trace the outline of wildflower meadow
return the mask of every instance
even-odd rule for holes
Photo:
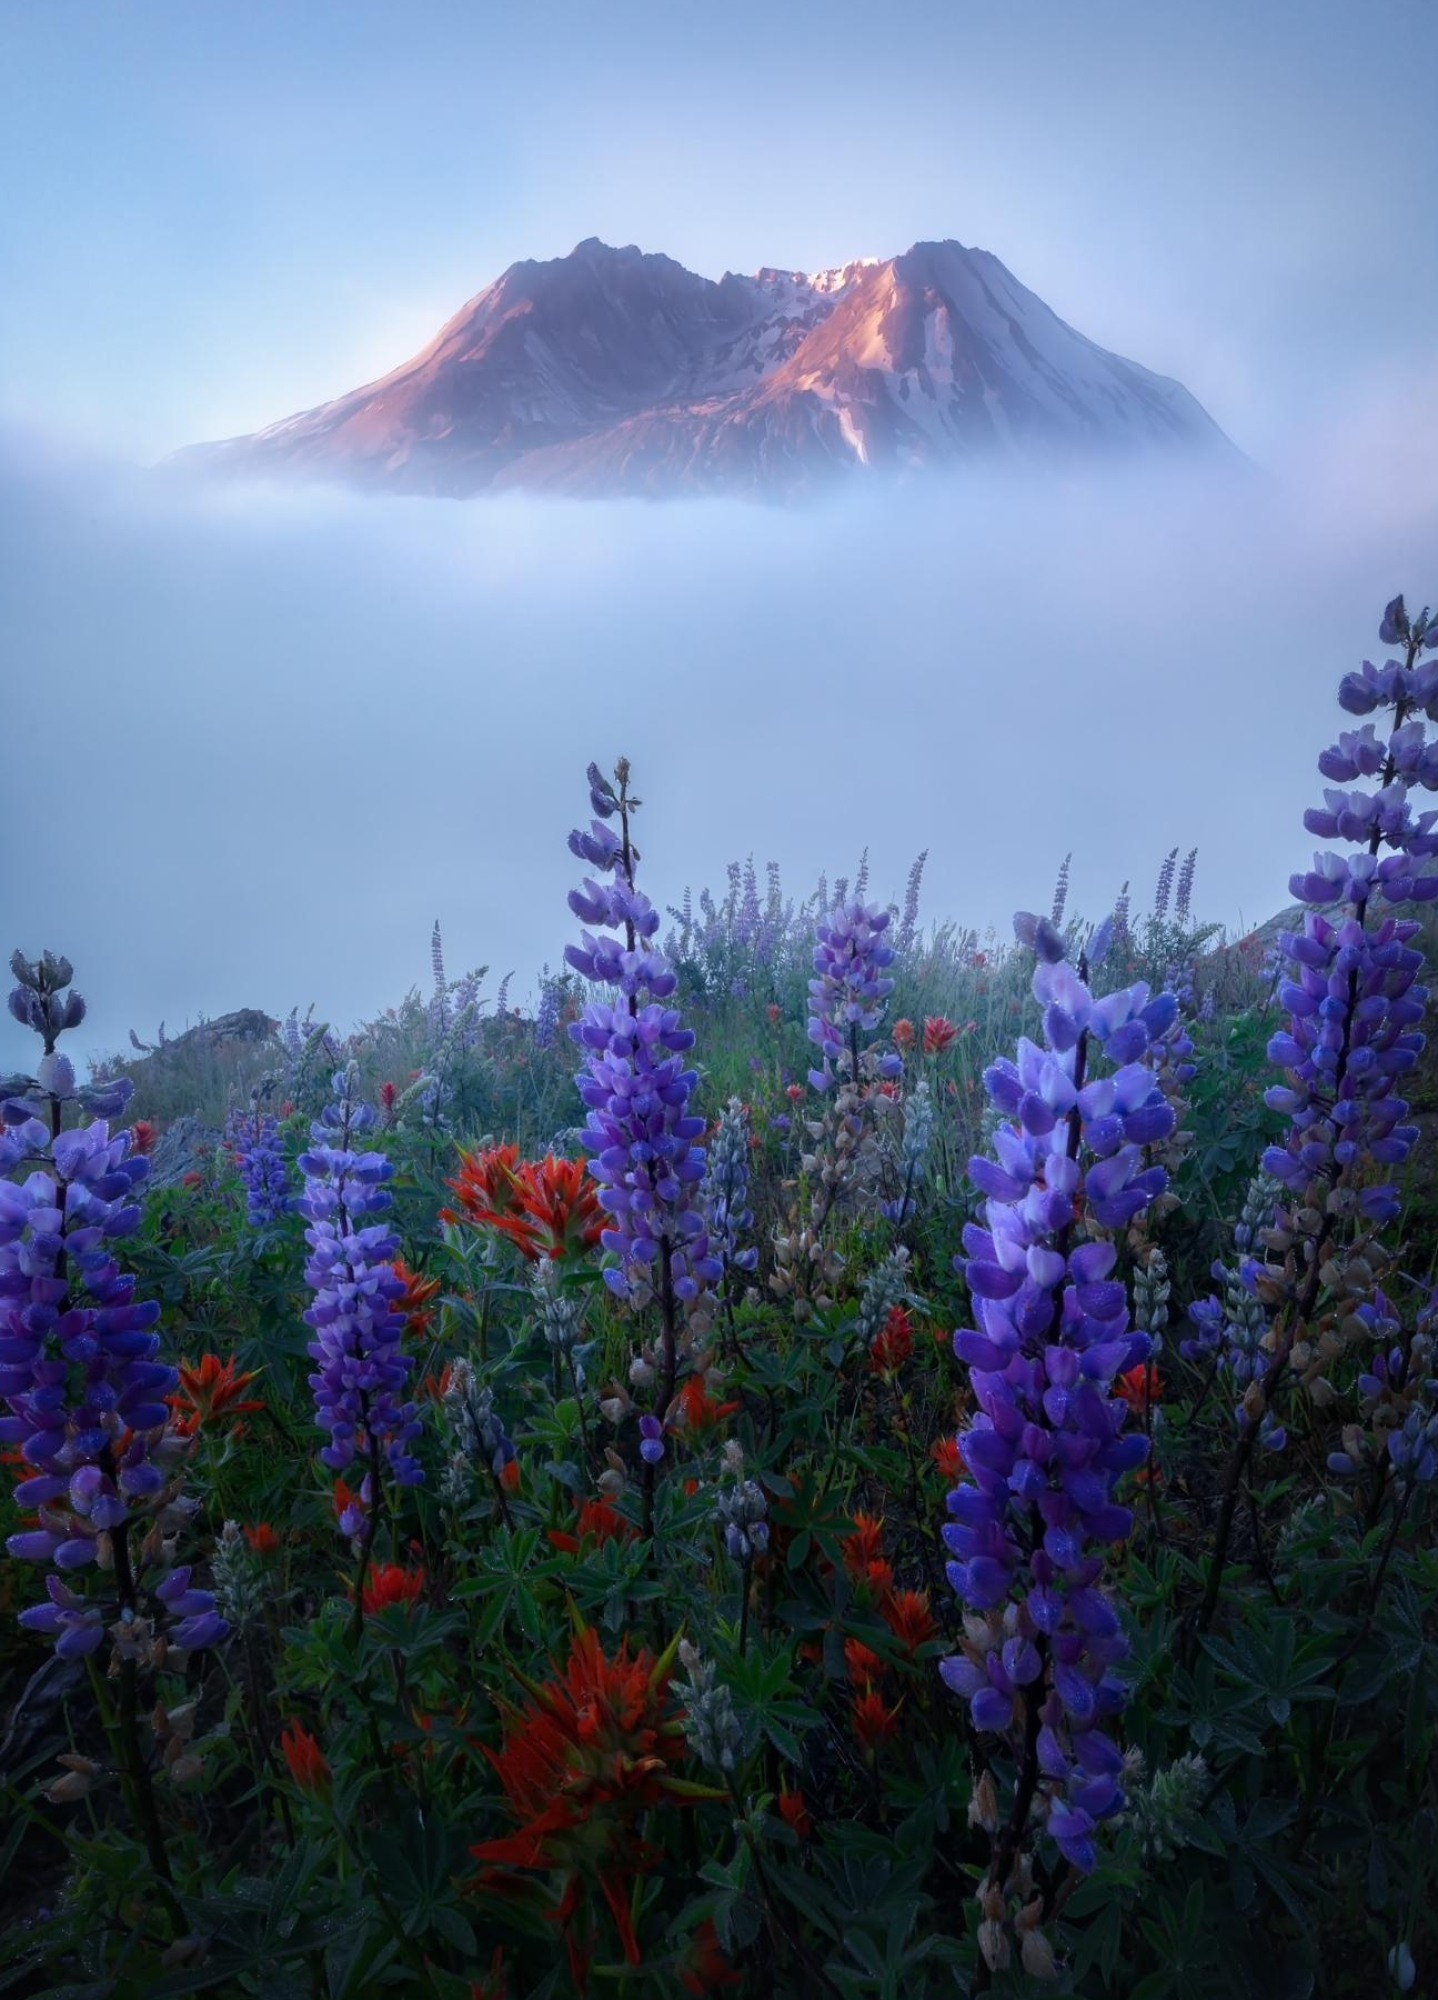
[[[1195,855],[1134,856],[1135,886],[1092,921],[1037,883],[1008,940],[924,920],[921,857],[893,907],[858,873],[791,898],[777,869],[737,863],[722,894],[665,904],[637,792],[688,782],[669,769],[576,771],[573,883],[534,1008],[448,969],[435,926],[432,988],[352,1032],[299,1010],[253,1034],[75,1064],[86,1009],[61,938],[17,941],[9,1010],[35,1036],[32,1067],[0,1081],[0,1783],[0,1994],[86,2000],[217,1994],[345,2000],[394,1990],[457,2000],[706,1994],[919,2000],[969,1994],[1268,2000],[1438,1991],[1438,1655],[1435,1073],[1423,1039],[1438,855],[1438,621],[1396,598],[1381,616],[1381,664],[1363,663],[1280,739],[1322,774],[1293,850],[1292,909],[1239,940],[1199,921]]]

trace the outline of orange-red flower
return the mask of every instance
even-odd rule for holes
[[[456,1190],[465,1219],[475,1226],[492,1228],[507,1236],[527,1259],[536,1262],[544,1255],[555,1261],[595,1248],[608,1221],[598,1203],[598,1189],[584,1162],[548,1154],[542,1161],[519,1163],[514,1145],[461,1155],[461,1174],[448,1184]],[[449,1210],[441,1212],[447,1222],[461,1219]]]
[[[457,1194],[463,1216],[447,1209],[441,1209],[442,1220],[454,1224],[464,1220],[486,1224],[511,1208],[513,1178],[519,1162],[519,1148],[513,1142],[482,1149],[461,1150],[459,1175],[447,1183]]]
[[[132,1153],[147,1155],[152,1152],[157,1136],[157,1129],[151,1120],[135,1119],[130,1128],[130,1140]]]
[[[813,1830],[812,1817],[808,1810],[802,1789],[789,1790],[781,1785],[777,1798],[777,1803],[780,1816],[800,1840],[809,1838]]]
[[[217,1354],[207,1353],[196,1363],[183,1362],[178,1372],[178,1390],[166,1399],[175,1413],[174,1428],[183,1436],[192,1436],[201,1430],[264,1408],[262,1399],[242,1397],[244,1389],[257,1378],[257,1370],[236,1374],[233,1356],[222,1364]],[[234,1435],[241,1436],[244,1426],[237,1422]]]
[[[702,1374],[692,1374],[686,1380],[677,1395],[677,1409],[672,1420],[691,1437],[702,1437],[711,1431],[725,1418],[741,1408],[740,1400],[734,1399],[721,1402],[709,1394]]]
[[[682,1724],[666,1703],[675,1646],[655,1661],[646,1648],[631,1657],[626,1639],[612,1660],[605,1655],[598,1633],[580,1624],[565,1669],[542,1684],[528,1684],[529,1702],[508,1717],[502,1749],[484,1751],[495,1768],[518,1826],[515,1832],[474,1846],[472,1856],[494,1868],[562,1872],[566,1881],[554,1918],[564,1926],[573,1984],[583,1991],[587,1951],[572,1922],[581,1882],[598,1889],[613,1916],[628,1964],[641,1962],[630,1911],[632,1879],[650,1863],[651,1852],[639,1836],[638,1820],[658,1804],[718,1795],[674,1777],[671,1768],[685,1756]]]
[[[921,1646],[935,1636],[936,1628],[931,1612],[928,1592],[906,1589],[892,1592],[881,1606],[882,1613],[892,1632],[909,1653],[916,1653]]]
[[[870,1684],[853,1704],[851,1715],[851,1724],[857,1741],[866,1753],[872,1753],[889,1741],[896,1729],[899,1713],[899,1703],[890,1709],[884,1703],[877,1689]]]
[[[366,1614],[373,1615],[395,1604],[413,1604],[425,1587],[425,1572],[421,1566],[412,1569],[396,1564],[380,1564],[370,1568],[361,1593],[362,1608]]]
[[[885,1663],[876,1653],[859,1639],[851,1636],[844,1639],[843,1650],[848,1677],[855,1685],[868,1686],[883,1679],[886,1670]]]
[[[853,1530],[840,1543],[845,1567],[853,1575],[862,1575],[873,1564],[883,1558],[883,1518],[857,1512],[853,1517]]]
[[[563,1552],[577,1554],[583,1542],[592,1538],[599,1547],[616,1538],[632,1539],[636,1533],[634,1525],[625,1518],[608,1498],[602,1496],[580,1502],[575,1531],[549,1530],[546,1535],[552,1545]]]
[[[1125,1401],[1134,1412],[1140,1414],[1159,1401],[1160,1393],[1159,1371],[1155,1363],[1140,1364],[1116,1378],[1113,1385],[1115,1393]]]
[[[492,1954],[489,1972],[485,1979],[471,1982],[470,2000],[508,2000],[508,1988],[504,1960],[503,1945],[497,1945]]]
[[[895,1375],[908,1359],[912,1350],[912,1325],[907,1311],[900,1305],[890,1307],[883,1326],[870,1345],[869,1364],[872,1372],[885,1375]]]
[[[742,1978],[721,1951],[713,1919],[706,1918],[701,1920],[690,1940],[684,1960],[679,1969],[680,1983],[687,1992],[700,1995],[740,1984]]]
[[[331,1768],[316,1739],[297,1720],[291,1719],[285,1726],[281,1736],[281,1749],[293,1780],[302,1790],[317,1794],[328,1789],[331,1781]]]
[[[916,1036],[916,1031],[912,1022],[906,1018],[900,1018],[894,1022],[891,1032],[891,1037],[896,1047],[902,1052],[907,1053],[913,1046]]]
[[[245,1526],[243,1532],[246,1542],[255,1553],[263,1557],[275,1553],[281,1546],[281,1538],[268,1523],[261,1522],[253,1526]]]
[[[956,1436],[947,1434],[934,1442],[930,1454],[945,1481],[955,1485],[963,1478],[964,1468]]]
[[[395,1275],[405,1286],[404,1296],[395,1302],[396,1309],[406,1317],[408,1331],[418,1339],[424,1339],[434,1318],[434,1309],[430,1303],[440,1289],[440,1279],[428,1278],[411,1270],[401,1258],[395,1258],[393,1265]]]
[[[958,1031],[954,1024],[946,1017],[940,1015],[925,1018],[922,1047],[925,1055],[935,1055],[944,1052],[957,1037]]]

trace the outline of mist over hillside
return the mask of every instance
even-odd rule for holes
[[[425,977],[429,924],[441,917],[453,965],[486,963],[522,997],[567,938],[565,829],[582,814],[584,764],[629,754],[648,805],[646,870],[657,897],[720,881],[731,857],[775,858],[796,894],[871,853],[874,892],[895,895],[916,852],[929,849],[924,914],[984,927],[1045,898],[1060,859],[1073,849],[1073,907],[1099,912],[1129,877],[1140,905],[1169,846],[1199,844],[1198,908],[1234,926],[1271,916],[1305,853],[1306,760],[1283,742],[1310,737],[1334,662],[1373,648],[1366,609],[1434,566],[1438,479],[1412,390],[1394,385],[1312,440],[1310,461],[1255,480],[1114,475],[1036,486],[1014,476],[877,489],[788,514],[705,500],[668,506],[506,497],[476,507],[270,488],[205,491],[12,439],[0,496],[11,578],[2,603],[10,832],[0,866],[9,937],[68,951],[92,996],[91,1049],[242,1005],[317,1004],[341,1022],[378,1010]]]

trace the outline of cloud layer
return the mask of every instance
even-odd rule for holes
[[[452,972],[483,961],[524,993],[568,939],[566,831],[584,809],[583,766],[629,754],[646,802],[645,879],[658,900],[719,880],[729,858],[777,859],[796,893],[871,851],[874,890],[897,894],[914,853],[927,846],[926,914],[986,927],[1048,897],[1059,860],[1073,849],[1074,905],[1097,914],[1127,877],[1141,907],[1166,848],[1199,844],[1199,909],[1235,926],[1271,915],[1308,846],[1300,824],[1340,673],[1375,646],[1376,611],[1395,589],[1438,591],[1434,386],[1388,383],[1309,443],[1303,463],[1224,486],[1145,475],[1051,486],[959,481],[856,492],[793,514],[739,506],[362,500],[330,491],[203,490],[9,441],[0,516],[12,577],[0,607],[7,675],[0,943],[65,950],[91,1003],[91,1049],[237,1007],[307,1005],[343,1023],[378,1009],[424,978],[429,924],[441,917]],[[6,1024],[0,1063],[29,1053]]]

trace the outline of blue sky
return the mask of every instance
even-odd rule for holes
[[[561,254],[587,234],[662,250],[711,275],[768,262],[809,269],[947,234],[989,249],[1091,337],[1184,380],[1251,454],[1280,459],[1316,413],[1405,378],[1433,348],[1438,128],[1432,105],[1438,14],[1430,0],[1125,0],[990,0],[990,4],[634,4],[446,5],[436,0],[247,0],[245,5],[70,0],[0,9],[0,417],[76,443],[149,459],[192,438],[246,429],[354,386],[407,356],[464,300],[517,257]]]

